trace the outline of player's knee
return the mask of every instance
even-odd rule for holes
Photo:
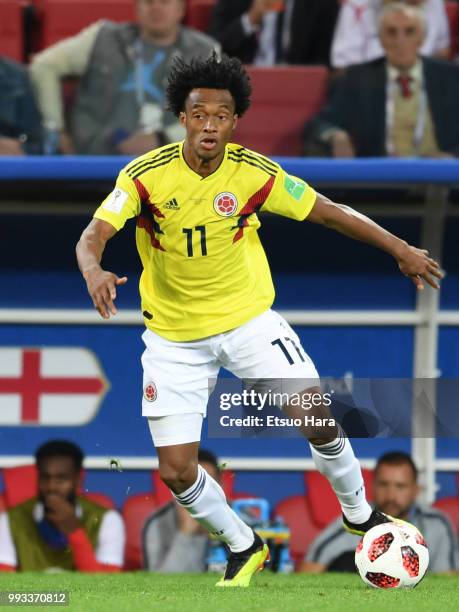
[[[192,486],[196,482],[197,476],[197,463],[193,462],[191,463],[172,463],[160,464],[159,469],[159,474],[161,479],[173,492],[177,494],[181,493]]]

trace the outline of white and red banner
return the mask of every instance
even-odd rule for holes
[[[104,374],[94,354],[85,348],[63,347],[29,348],[21,347],[0,347],[0,426],[23,426],[27,425],[48,426],[78,426],[86,424],[95,418],[108,387]]]

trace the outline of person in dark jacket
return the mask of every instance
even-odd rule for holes
[[[221,43],[223,51],[229,55],[236,56],[246,64],[271,65],[279,63],[298,64],[328,64],[332,37],[339,7],[339,0],[253,0],[217,0],[208,32]]]
[[[459,105],[459,67],[449,62],[420,56],[419,51],[424,39],[425,29],[422,13],[415,7],[396,2],[382,9],[379,24],[380,39],[385,52],[384,58],[351,67],[335,83],[327,105],[305,128],[305,152],[310,155],[321,151],[338,158],[391,156],[398,157],[454,157],[459,155],[459,125],[457,121],[457,109]]]
[[[38,154],[42,152],[41,120],[36,104],[32,88],[25,68],[21,64],[0,56],[0,155],[15,156],[27,154]]]

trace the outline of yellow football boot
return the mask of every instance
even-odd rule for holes
[[[269,548],[258,535],[254,531],[255,540],[251,547],[244,551],[230,554],[225,572],[223,578],[216,583],[216,587],[248,587],[252,576],[257,572],[262,570],[265,564],[269,559]]]

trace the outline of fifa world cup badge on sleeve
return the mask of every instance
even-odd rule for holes
[[[114,213],[119,214],[128,198],[128,193],[117,187],[108,198],[105,202],[102,207],[107,210]]]

